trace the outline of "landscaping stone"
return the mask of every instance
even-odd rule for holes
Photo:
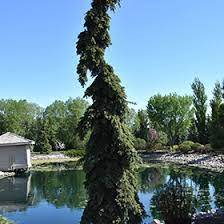
[[[45,160],[60,159],[67,159],[71,158],[61,153],[56,153],[54,154],[44,154],[34,155],[32,156],[32,160]]]
[[[224,171],[224,155],[203,154],[193,153],[186,154],[182,153],[170,153],[152,152],[154,153],[143,154],[142,157],[145,162],[156,161],[163,161],[175,163],[177,164],[186,165],[199,167],[221,172]]]
[[[152,224],[162,224],[159,220],[155,219],[156,220],[153,220]]]
[[[4,172],[0,171],[0,179],[7,177],[15,176],[15,173],[13,172]]]
[[[223,224],[224,222],[224,210],[222,209],[213,209],[207,212],[202,212],[196,215],[194,215],[192,224]]]

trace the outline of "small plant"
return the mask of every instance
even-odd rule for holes
[[[206,149],[205,146],[202,145],[202,146],[196,149],[197,152],[202,153],[206,153]]]
[[[203,147],[205,147],[206,152],[212,152],[213,150],[211,146],[211,144],[207,144]]]
[[[192,148],[193,147],[195,143],[192,141],[184,141],[183,144],[188,145]]]
[[[206,153],[204,152],[211,151],[206,149],[208,148],[212,148],[210,147],[206,147],[203,145],[199,143],[195,143],[191,141],[185,141],[178,146],[178,150],[184,153],[186,153],[192,151],[202,153]]]
[[[187,153],[191,151],[192,150],[191,145],[185,143],[181,143],[179,146],[179,151],[184,152],[182,153]]]
[[[192,150],[196,151],[200,148],[204,146],[203,145],[199,143],[195,143],[191,146]]]
[[[177,145],[173,145],[171,149],[172,152],[175,152],[179,150],[179,146]]]
[[[199,152],[200,153],[208,153],[213,151],[210,144],[206,144],[205,146],[203,145],[199,146],[195,151]]]
[[[154,148],[156,151],[160,151],[165,149],[165,147],[160,143],[156,143],[158,144],[155,144]]]
[[[194,142],[190,141],[185,141],[179,145],[179,151],[184,152],[182,153],[186,153],[194,150],[195,144]]]
[[[140,138],[136,138],[134,142],[135,149],[138,150],[145,150],[146,148],[147,143],[146,142],[145,140]]]

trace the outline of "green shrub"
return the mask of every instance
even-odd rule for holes
[[[84,157],[86,153],[85,150],[67,150],[69,151],[64,151],[64,153],[65,155],[73,158],[76,157]]]
[[[202,145],[199,147],[198,147],[196,151],[200,153],[208,153],[213,151],[213,150],[210,144],[208,144],[204,146]]]
[[[183,144],[188,145],[192,148],[193,147],[195,143],[192,141],[184,141]]]
[[[158,151],[163,150],[166,148],[162,145],[164,144],[158,143],[156,145],[155,143],[154,150]]]
[[[200,148],[204,146],[203,145],[199,143],[194,143],[191,148],[192,148],[192,150],[196,151]]]
[[[167,145],[168,141],[168,139],[167,134],[166,134],[163,132],[159,132],[159,140],[156,142],[161,144],[164,145],[162,146]]]
[[[145,140],[140,138],[136,138],[134,142],[135,149],[138,150],[145,150],[147,145],[146,141]]]
[[[206,149],[204,145],[200,146],[202,147],[197,148],[197,150],[196,151],[200,153],[207,153]]]
[[[211,144],[206,144],[205,147],[206,151],[210,152],[213,151],[213,147],[212,149]]]
[[[179,151],[186,153],[186,152],[193,151],[201,153],[205,153],[209,151],[211,151],[211,149],[210,145],[207,145],[206,147],[203,145],[199,143],[195,143],[191,141],[185,141],[179,145]]]
[[[171,149],[171,151],[175,152],[179,150],[179,146],[177,145],[173,145]]]
[[[180,144],[179,147],[179,151],[184,152],[182,153],[186,153],[192,150],[191,146],[192,145],[186,142],[184,142]]]

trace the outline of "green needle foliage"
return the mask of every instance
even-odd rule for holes
[[[222,88],[220,82],[216,82],[215,87],[213,93],[213,98],[210,103],[212,111],[211,118],[211,123],[210,127],[211,131],[210,141],[213,148],[219,148],[223,147],[223,143],[221,138],[220,140],[220,134],[222,133],[221,129],[220,116],[221,115],[220,111],[220,107],[222,103]]]
[[[141,223],[144,212],[137,196],[135,170],[138,163],[138,157],[133,145],[133,140],[128,128],[125,124],[128,108],[124,88],[120,85],[120,81],[113,69],[105,60],[104,56],[105,50],[111,43],[109,34],[110,22],[109,10],[114,11],[121,1],[117,0],[93,0],[91,5],[92,7],[87,13],[85,18],[84,31],[79,34],[77,45],[77,53],[80,57],[77,71],[81,85],[84,86],[87,81],[87,72],[89,71],[91,76],[95,78],[93,82],[87,89],[85,93],[85,97],[92,97],[93,104],[87,110],[80,122],[80,133],[81,137],[85,136],[87,130],[92,129],[92,133],[89,141],[87,145],[87,150],[85,158],[84,169],[86,173],[86,186],[88,193],[89,199],[81,221],[82,224],[134,224]]]
[[[195,117],[196,117],[195,121],[195,125],[197,129],[198,134],[197,139],[198,142],[202,144],[207,144],[208,142],[208,138],[207,119],[207,114],[206,116],[207,110],[207,96],[205,92],[205,88],[203,83],[197,78],[196,78],[194,82],[191,86],[194,94],[193,97],[193,102],[195,110]]]
[[[35,151],[42,153],[50,153],[52,150],[52,148],[50,144],[48,138],[49,140],[48,129],[48,125],[45,119],[43,118],[38,118],[37,121],[37,127],[38,125],[37,132],[37,136],[36,138],[37,140],[34,148],[34,152]]]

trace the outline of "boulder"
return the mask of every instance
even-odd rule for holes
[[[158,220],[157,219],[153,220],[152,224],[160,224],[162,223]]]

